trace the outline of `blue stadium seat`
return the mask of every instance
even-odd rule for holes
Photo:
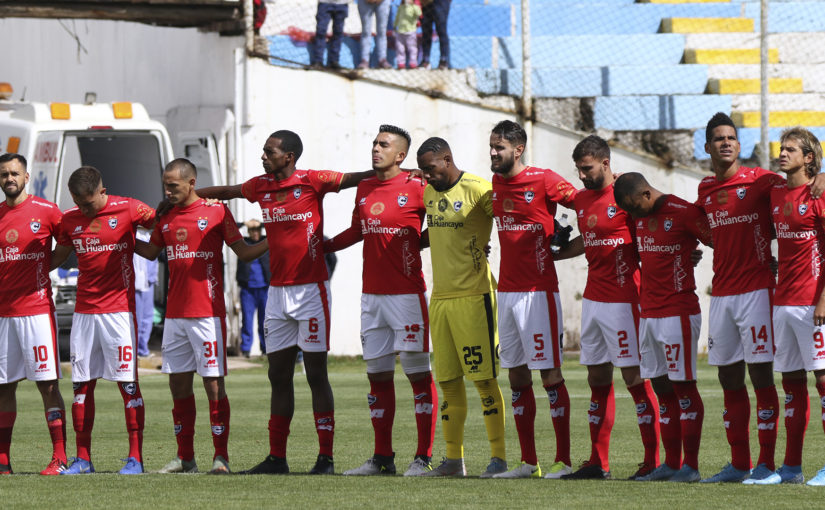
[[[825,3],[818,1],[779,1],[773,0],[770,5],[769,16],[769,31],[774,33],[789,32],[820,32],[825,31]],[[745,6],[745,16],[754,18],[757,22],[757,28],[760,17],[760,2],[747,2]]]
[[[722,95],[677,95],[673,96],[603,96],[595,98],[594,121],[596,128],[616,130],[628,130],[697,129],[706,125],[709,112],[731,112],[731,97]]]

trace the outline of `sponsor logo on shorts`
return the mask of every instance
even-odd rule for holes
[[[123,363],[118,367],[117,371],[120,372],[124,371],[128,371],[130,366],[129,363]]]
[[[48,370],[48,365],[45,363],[40,363],[36,369],[36,372],[43,372]]]
[[[647,403],[643,402],[639,403],[638,402],[635,406],[636,412],[637,414],[641,414],[645,412],[647,409]]]
[[[550,404],[553,405],[557,402],[558,398],[558,394],[557,390],[547,390],[547,394]]]
[[[679,399],[679,405],[682,410],[686,410],[690,407],[692,403],[691,399],[687,398],[683,398],[685,399]]]
[[[320,343],[319,338],[318,340],[318,335],[314,334],[310,334],[305,340],[306,343],[313,343],[317,344]]]
[[[207,367],[217,367],[217,360],[215,359],[208,359],[205,365]]]
[[[767,350],[766,345],[757,345],[751,354],[767,353]]]
[[[367,394],[368,405],[371,406],[373,406],[378,400],[376,396],[372,394]]]
[[[816,359],[821,359],[825,357],[825,350],[820,350],[822,351],[817,351],[816,355],[813,357]]]
[[[124,382],[126,383],[121,383],[121,385],[124,391],[125,392],[130,395],[135,395],[137,389],[137,385],[133,382]]]

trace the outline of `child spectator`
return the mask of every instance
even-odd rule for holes
[[[418,51],[417,44],[417,37],[416,30],[419,18],[422,14],[421,7],[415,3],[415,0],[403,0],[399,6],[394,20],[396,60],[398,69],[403,69],[407,66],[405,61],[409,60],[409,68],[414,70],[417,66]]]

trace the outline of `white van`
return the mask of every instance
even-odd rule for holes
[[[70,174],[81,165],[93,166],[100,171],[108,194],[132,197],[154,207],[164,198],[161,177],[165,164],[175,158],[172,139],[163,124],[151,119],[142,104],[129,102],[95,103],[90,96],[86,104],[19,102],[9,100],[12,92],[8,84],[0,83],[0,153],[9,152],[19,153],[27,159],[30,178],[27,192],[58,204],[62,211],[74,206],[66,184]],[[176,138],[181,157],[191,159],[198,169],[198,187],[223,183],[214,136],[210,133],[187,131]],[[55,303],[57,307],[62,353],[66,354],[76,291],[76,273],[71,266],[77,262],[73,255],[61,270],[52,273]],[[156,306],[164,308],[166,292],[165,270],[161,269],[155,297]],[[172,117],[180,123],[181,114]]]

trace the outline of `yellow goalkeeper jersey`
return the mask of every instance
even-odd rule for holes
[[[433,271],[433,298],[451,298],[484,294],[495,290],[496,284],[483,248],[489,243],[493,221],[492,198],[492,184],[486,180],[463,171],[457,182],[447,191],[437,191],[430,184],[426,188],[424,194]]]

